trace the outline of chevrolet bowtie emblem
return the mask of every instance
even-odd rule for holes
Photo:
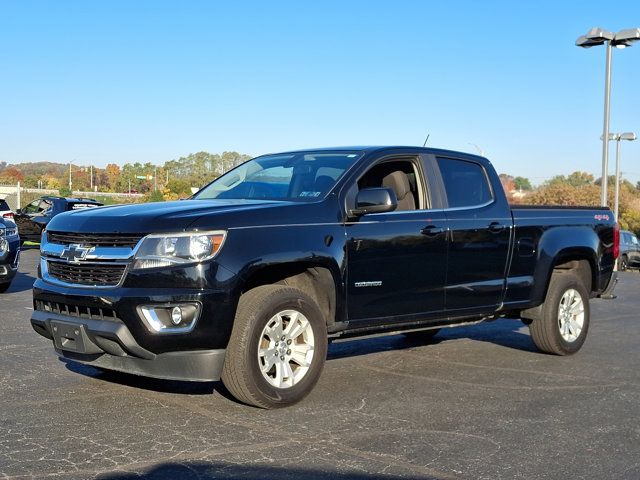
[[[61,252],[60,257],[67,260],[72,263],[77,263],[82,260],[84,260],[87,256],[95,247],[85,247],[81,245],[77,244],[73,244],[68,246]]]

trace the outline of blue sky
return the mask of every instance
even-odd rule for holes
[[[618,1],[615,8],[602,1],[453,1],[189,2],[135,1],[84,2],[15,0],[0,3],[0,160],[12,163],[44,160],[99,165],[139,161],[159,164],[191,152],[235,150],[254,155],[288,149],[322,146],[374,144],[421,144],[430,133],[429,145],[474,152],[479,146],[501,172],[526,176],[538,183],[551,176],[583,169],[600,176],[605,48],[583,50],[574,46],[575,39],[595,24],[613,30],[640,26],[640,1]],[[614,51],[611,131],[640,131],[640,46]],[[623,173],[634,182],[640,180],[640,141],[623,144]]]

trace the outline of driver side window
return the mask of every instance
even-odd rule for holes
[[[417,167],[412,160],[394,160],[390,161],[384,161],[375,165],[362,176],[358,182],[358,191],[367,188],[385,187],[392,189],[395,193],[398,200],[398,208],[394,211],[404,211],[419,210],[427,208]]]

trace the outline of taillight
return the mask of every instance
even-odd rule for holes
[[[12,220],[14,219],[14,214],[12,213],[5,213],[4,215],[3,213],[3,218],[9,219]]]
[[[614,259],[617,259],[619,255],[619,250],[620,250],[619,246],[620,240],[620,227],[617,221],[614,225],[614,230],[613,249],[613,253]]]

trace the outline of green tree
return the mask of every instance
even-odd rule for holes
[[[532,190],[532,186],[528,178],[527,178],[519,176],[514,179],[515,188],[518,190],[528,191]]]
[[[584,172],[576,171],[572,173],[567,177],[567,183],[573,186],[577,187],[585,185],[589,185],[594,183],[594,178],[591,174]]]
[[[161,202],[165,200],[162,192],[158,190],[159,191],[153,191],[146,194],[144,198],[146,203],[147,202]]]

